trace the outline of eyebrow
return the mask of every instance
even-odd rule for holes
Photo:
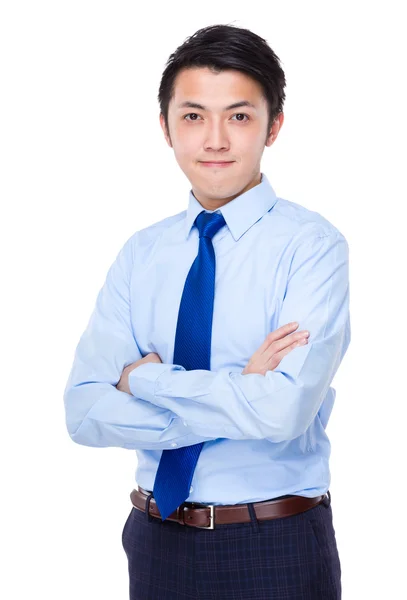
[[[237,102],[225,107],[223,110],[226,111],[236,108],[243,107],[248,107],[252,108],[256,110],[256,106],[250,102],[246,100]],[[178,105],[178,109],[186,107],[199,109],[204,111],[209,110],[201,104],[189,101],[186,101]]]

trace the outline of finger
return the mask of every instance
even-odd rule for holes
[[[289,335],[281,339],[271,343],[269,348],[264,352],[274,354],[286,348],[295,343],[304,339],[308,339],[309,335],[309,331],[305,330],[301,330],[300,332],[296,332]]]
[[[265,340],[258,350],[254,354],[253,356],[257,356],[262,354],[274,341],[283,337],[294,331],[298,328],[299,324],[296,322],[292,322],[287,324],[268,334]]]
[[[284,356],[285,356],[291,351],[291,347],[288,347],[276,354],[274,354],[270,357],[269,364],[270,366],[267,368],[270,370],[274,370],[280,363]]]
[[[302,341],[298,341],[285,348],[279,352],[271,356],[270,361],[273,365],[272,369],[273,369],[280,364],[281,360],[294,349],[297,347],[308,344],[306,340]]]

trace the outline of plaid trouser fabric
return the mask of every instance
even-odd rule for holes
[[[215,525],[215,530],[204,530],[168,521],[163,522],[133,507],[125,523],[122,534],[122,542],[128,561],[130,600],[337,600],[341,598],[341,569],[332,518],[331,497],[329,492],[325,502],[297,515],[264,521],[257,521],[252,504],[248,504],[252,520],[248,523]]]

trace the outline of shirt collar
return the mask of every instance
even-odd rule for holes
[[[222,213],[228,227],[235,241],[236,241],[256,222],[267,212],[273,207],[277,200],[275,192],[265,174],[261,172],[261,181],[257,185],[233,199],[216,211],[206,211]],[[185,224],[185,237],[188,238],[192,227],[197,216],[202,210],[206,210],[195,197],[191,189],[189,193],[189,200]]]

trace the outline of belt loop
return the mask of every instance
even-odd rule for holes
[[[258,521],[253,504],[254,503],[247,503],[247,505],[251,519],[251,523],[253,531],[256,533],[260,532],[259,531],[259,525]]]
[[[148,496],[146,500],[145,510],[147,518],[147,521],[150,523],[154,518],[149,512],[150,502],[153,496],[153,492],[151,492]]]
[[[327,509],[331,504],[331,494],[329,490],[328,489],[327,494],[322,502],[325,506]]]

